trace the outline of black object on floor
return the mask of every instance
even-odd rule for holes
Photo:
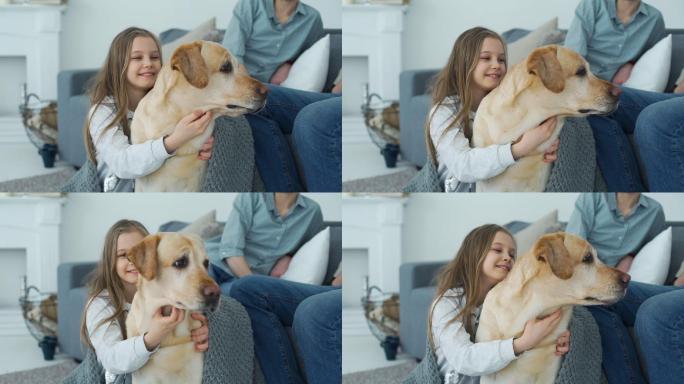
[[[55,159],[57,152],[57,146],[52,144],[44,144],[42,148],[37,152],[41,155],[43,162],[45,168],[54,168]]]
[[[395,144],[388,143],[381,151],[382,156],[383,155],[385,162],[387,168],[395,168],[396,166],[397,159],[399,152],[399,145]]]
[[[57,343],[57,338],[52,336],[45,336],[42,341],[39,342],[39,347],[41,347],[45,361],[49,361],[54,360],[54,356]]]
[[[385,354],[387,360],[391,361],[396,360],[397,351],[399,344],[399,337],[395,336],[387,336],[383,342],[381,342],[381,346],[383,347]]]

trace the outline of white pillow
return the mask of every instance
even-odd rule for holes
[[[534,222],[524,229],[513,235],[517,245],[517,255],[522,255],[529,251],[537,240],[544,234],[559,230],[558,221],[558,211],[554,210]]]
[[[533,50],[543,45],[549,35],[555,32],[558,28],[558,17],[552,19],[520,39],[512,43],[508,44],[507,49],[508,57],[507,68],[510,69],[513,65],[523,61],[531,52]]]
[[[281,279],[303,283],[319,285],[323,282],[327,270],[330,239],[330,228],[327,227],[302,246],[293,257],[286,272],[281,277]]]
[[[659,92],[663,92],[666,88],[670,70],[672,51],[672,35],[668,35],[641,56],[634,66],[629,79],[622,85],[628,87],[648,91]]]
[[[643,247],[635,257],[629,271],[632,280],[638,282],[662,285],[666,280],[671,258],[672,236],[672,227],[667,228]]]
[[[190,43],[197,40],[201,40],[211,32],[216,29],[216,18],[212,17],[184,35],[177,39],[165,44],[161,46],[162,52],[162,58],[164,63],[168,63],[176,48],[183,44]]]
[[[307,91],[318,92],[322,92],[327,77],[329,60],[330,46],[330,36],[326,35],[299,56],[292,66],[286,80],[280,85],[285,87]]]

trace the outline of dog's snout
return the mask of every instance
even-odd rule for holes
[[[256,87],[256,93],[261,96],[266,96],[268,92],[268,88],[262,83],[258,83],[258,84]]]
[[[202,290],[202,293],[205,298],[207,298],[220,295],[220,289],[217,285],[213,284],[205,286]]]

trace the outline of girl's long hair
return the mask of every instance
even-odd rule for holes
[[[480,297],[479,289],[483,262],[492,245],[495,235],[499,232],[505,233],[514,238],[507,229],[495,224],[486,224],[472,230],[465,238],[454,259],[442,268],[437,278],[437,288],[435,297],[428,316],[428,336],[431,348],[435,349],[432,332],[434,304],[443,297],[447,290],[457,288],[461,290],[458,300],[465,303],[457,314],[447,322],[447,326],[456,321],[461,321],[464,325],[465,329],[471,337],[471,341],[474,341],[475,333],[473,328],[472,315],[483,297]]]
[[[86,322],[86,312],[93,298],[97,296],[105,290],[107,291],[109,300],[114,308],[114,313],[108,317],[99,322],[90,332],[103,325],[115,320],[117,321],[121,330],[123,339],[126,338],[125,320],[126,316],[125,309],[125,289],[123,283],[116,270],[117,254],[117,244],[119,236],[124,233],[138,232],[144,236],[149,234],[146,228],[138,221],[122,219],[115,223],[108,231],[105,237],[102,253],[101,260],[97,267],[90,276],[88,286],[88,299],[81,318],[81,339],[89,348],[94,349],[90,340],[89,333]]]
[[[483,42],[487,37],[498,39],[503,44],[505,56],[507,57],[506,45],[500,35],[493,31],[482,27],[474,27],[464,32],[459,36],[454,44],[446,66],[436,75],[432,87],[432,107],[438,107],[448,96],[456,96],[460,102],[460,109],[442,135],[457,126],[462,127],[465,136],[470,140],[472,136],[472,129],[469,116],[473,104],[471,88],[473,80],[472,75],[478,63]],[[436,164],[436,150],[430,134],[430,123],[437,108],[434,108],[432,113],[427,116],[424,129],[429,159]]]
[[[136,27],[129,27],[117,35],[112,42],[104,64],[93,80],[93,82],[88,91],[91,105],[95,107],[90,110],[95,111],[103,103],[104,99],[109,96],[113,97],[115,105],[115,114],[111,122],[104,128],[103,132],[117,126],[121,126],[125,135],[130,138],[130,129],[127,116],[129,100],[127,74],[132,44],[136,37],[150,37],[156,42],[157,48],[161,53],[160,44],[156,36],[147,30]],[[93,116],[87,116],[83,129],[84,135],[84,140],[88,157],[92,162],[96,164],[96,153],[93,139],[90,134],[90,127]]]

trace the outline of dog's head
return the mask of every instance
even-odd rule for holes
[[[617,107],[620,89],[609,82],[600,79],[591,73],[588,63],[582,56],[570,49],[555,44],[534,49],[525,61],[519,65],[524,65],[529,81],[526,90],[533,92],[537,99],[539,107],[548,109],[551,115],[585,116],[591,114],[606,114],[614,111]]]
[[[211,109],[215,114],[235,117],[247,113],[256,111],[263,107],[267,93],[267,87],[257,80],[249,76],[244,66],[223,47],[219,44],[206,41],[196,41],[191,43],[179,46],[174,52],[170,60],[171,78],[165,85],[167,93],[172,89],[178,91],[184,102],[191,100],[196,105],[188,105],[189,109],[202,107]]]
[[[182,309],[193,310],[214,310],[218,305],[220,297],[220,289],[214,280],[210,278],[207,272],[209,262],[201,239],[197,236],[177,233],[158,233],[147,236],[128,251],[127,257],[133,263],[140,274],[138,289],[145,288],[145,294],[168,300],[169,304]]]
[[[558,232],[542,236],[534,245],[530,254],[535,258],[531,262],[536,263],[536,274],[532,274],[537,280],[538,288],[566,304],[594,305],[611,304],[619,300],[624,296],[627,285],[630,279],[628,275],[614,268],[608,267],[599,260],[595,249],[586,241],[577,236],[562,232]]]

